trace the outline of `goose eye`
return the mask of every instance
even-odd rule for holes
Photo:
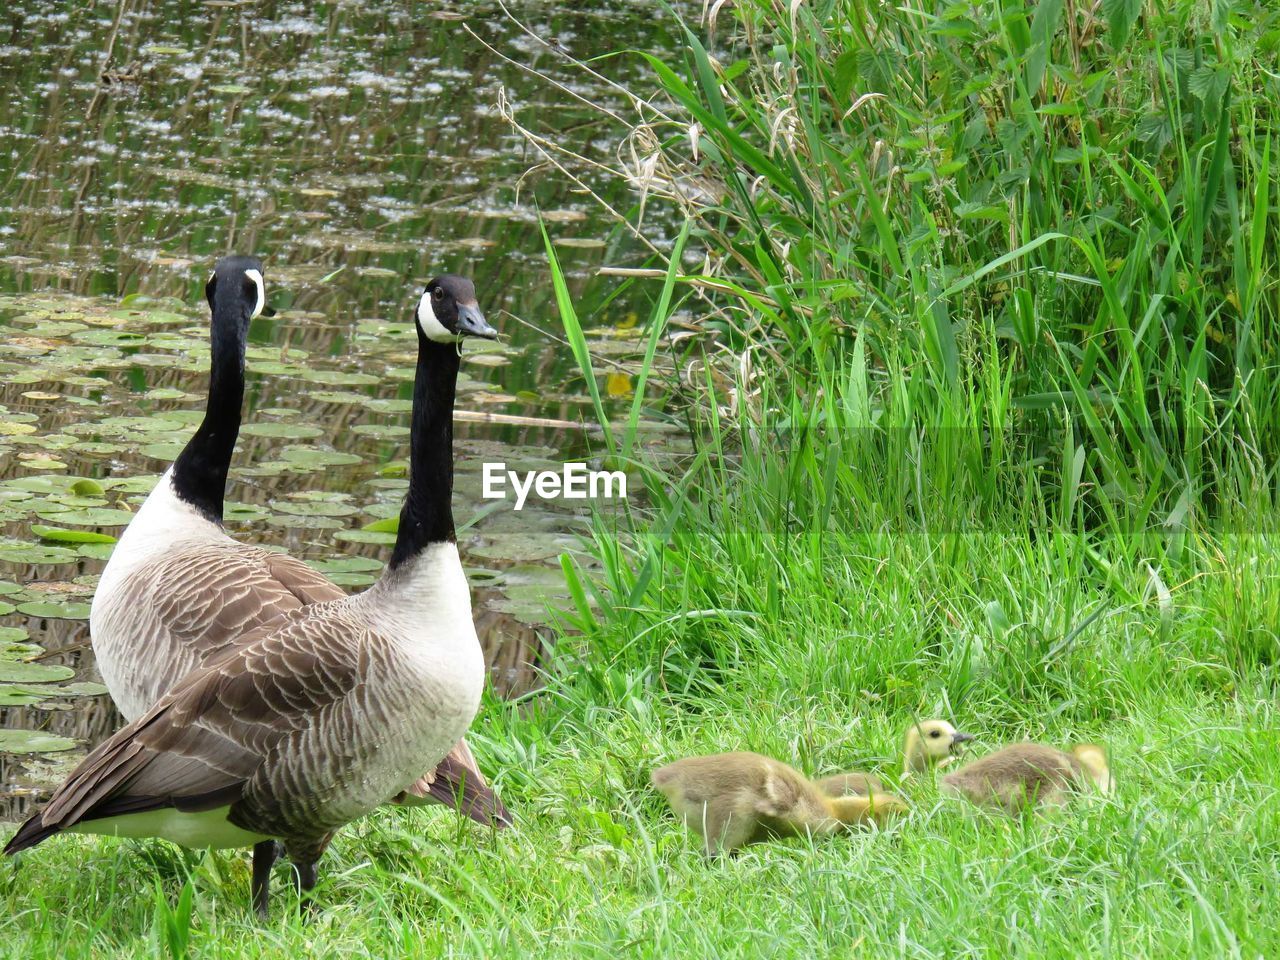
[[[930,732],[929,736],[935,739],[940,736],[940,732],[936,730]]]
[[[433,298],[437,300],[443,300],[443,290],[441,287],[437,287],[433,292]]]

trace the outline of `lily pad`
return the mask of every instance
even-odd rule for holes
[[[69,679],[74,676],[75,671],[71,668],[63,665],[15,661],[0,660],[0,682],[37,683],[51,683]]]
[[[487,559],[522,561],[542,560],[557,556],[571,546],[564,538],[550,534],[504,534],[494,537],[491,541],[469,548],[468,554]]]
[[[118,539],[110,535],[91,531],[66,529],[38,524],[31,524],[31,532],[43,540],[56,542],[114,544]]]
[[[32,688],[0,684],[0,707],[19,706],[27,706],[38,702],[44,699],[43,695],[31,692]]]
[[[396,537],[395,533],[390,533],[362,530],[341,530],[332,534],[335,540],[357,543],[385,545],[389,546],[395,543]]]
[[[318,501],[306,502],[277,501],[272,503],[272,507],[280,513],[298,516],[342,517],[351,516],[359,512],[359,508],[351,504]]]
[[[21,706],[28,705],[52,698],[69,698],[103,696],[109,691],[103,684],[91,682],[79,682],[61,685],[0,684],[0,706]]]
[[[356,455],[337,451],[329,451],[307,447],[295,446],[289,446],[282,451],[281,456],[286,462],[314,468],[333,466],[358,464],[362,462],[362,458]]]
[[[145,456],[166,461],[175,460],[185,447],[185,443],[176,442],[172,443],[157,443],[144,445],[140,447],[138,452]]]
[[[310,565],[325,574],[330,574],[344,572],[359,572],[380,571],[383,567],[383,562],[371,558],[355,556],[333,558],[310,561]]]
[[[245,523],[264,519],[270,515],[270,511],[261,505],[236,502],[229,502],[224,504],[224,522],[230,523],[232,522]]]
[[[240,434],[244,436],[271,438],[298,439],[311,439],[322,436],[323,432],[320,428],[305,424],[278,422],[264,422],[241,425]]]
[[[68,738],[39,731],[16,729],[0,729],[0,753],[22,754],[31,753],[45,753],[69,750],[76,746],[76,741]]]
[[[87,620],[90,613],[90,604],[76,601],[57,602],[41,601],[32,601],[18,605],[18,611],[30,617],[72,620]]]
[[[5,540],[0,540],[0,561],[18,564],[63,564],[75,562],[78,557],[76,552],[65,547],[51,546],[32,542]]]
[[[37,515],[43,518],[45,513],[56,513],[55,519],[61,524],[73,524],[89,526],[120,526],[127,525],[133,519],[134,514],[128,511],[113,508],[99,507],[86,508],[61,512],[45,509],[37,510]]]

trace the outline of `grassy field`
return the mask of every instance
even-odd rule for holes
[[[520,828],[494,837],[442,811],[382,812],[342,833],[328,857],[321,909],[309,924],[294,916],[287,895],[265,926],[247,914],[247,864],[226,854],[184,861],[164,845],[67,839],[48,845],[2,875],[4,952],[12,956],[118,956],[167,954],[171,925],[198,956],[526,956],[533,951],[555,956],[1271,956],[1277,949],[1280,813],[1273,690],[1264,669],[1239,670],[1210,654],[1251,627],[1246,605],[1276,613],[1277,554],[1259,537],[1230,557],[1197,554],[1198,575],[1174,588],[1174,614],[1140,598],[1144,576],[1119,556],[1091,555],[1069,538],[945,535],[865,538],[858,549],[825,560],[822,580],[806,560],[788,562],[791,581],[770,600],[763,576],[777,562],[763,550],[744,551],[716,589],[719,611],[691,621],[602,665],[597,651],[573,668],[573,679],[522,708],[491,704],[475,740],[521,820]],[[1120,786],[1115,799],[1049,818],[1014,821],[980,815],[920,784],[913,815],[882,833],[752,847],[737,857],[708,864],[646,786],[647,769],[662,759],[716,749],[752,747],[816,772],[893,762],[904,720],[918,710],[949,715],[991,743],[1021,735],[1105,740]],[[1066,633],[1064,613],[1083,594],[1114,605],[1056,659],[1045,655]],[[685,610],[706,609],[712,577],[671,570],[663,585]],[[190,930],[172,916],[187,877],[194,894]],[[1007,604],[1013,626],[994,633],[983,601]],[[671,650],[700,649],[700,669]]]
[[[317,916],[250,920],[245,863],[231,856],[183,859],[156,845],[64,840],[0,871],[0,950],[12,956],[408,956],[478,956],[1259,957],[1280,955],[1280,747],[1275,713],[1280,594],[1276,459],[1280,458],[1280,214],[1275,111],[1280,15],[1265,3],[1131,2],[942,5],[743,1],[720,11],[714,59],[697,40],[654,70],[632,137],[653,151],[645,185],[651,203],[674,202],[690,222],[674,256],[655,253],[654,337],[675,316],[701,333],[681,345],[679,386],[637,376],[645,403],[681,411],[695,447],[677,466],[648,461],[631,418],[614,419],[603,452],[648,470],[651,512],[599,525],[591,549],[598,567],[566,565],[580,599],[545,692],[519,704],[487,703],[473,741],[521,826],[494,837],[441,811],[382,811],[341,834],[327,859]],[[882,832],[766,845],[708,864],[646,785],[650,767],[686,754],[752,748],[816,773],[893,762],[908,721],[942,715],[992,745],[1024,737],[1105,742],[1120,786],[1114,799],[1027,821],[989,818],[917,784],[912,816]],[[560,310],[589,384],[597,377],[563,283]]]

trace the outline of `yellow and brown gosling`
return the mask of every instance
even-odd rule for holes
[[[1086,790],[1095,790],[1104,795],[1112,793],[1113,783],[1103,748],[1090,744],[1076,746],[1069,752],[1038,743],[1026,742],[1009,746],[981,758],[941,778],[940,787],[982,806],[992,807],[1009,814],[1036,808],[1063,806],[1073,794]]]
[[[902,775],[904,779],[915,773],[946,766],[954,761],[963,744],[974,739],[972,735],[958,731],[950,724],[940,719],[916,722],[908,729],[903,746],[904,766]],[[815,781],[815,785],[824,793],[831,797],[866,796],[886,790],[883,781],[875,775],[862,771],[851,771],[823,777]]]
[[[882,779],[868,773],[855,771],[830,775],[818,779],[813,782],[822,792],[831,797],[867,796],[873,793],[884,792],[885,788]]]
[[[941,770],[954,763],[964,744],[973,740],[973,735],[959,731],[945,720],[935,719],[915,722],[908,728],[904,740],[903,754],[904,758],[903,779],[930,770]]]
[[[771,758],[751,752],[735,752],[681,759],[652,772],[652,781],[687,827],[702,837],[708,857],[732,850],[751,842],[778,837],[831,834],[848,827],[873,823],[880,824],[908,809],[904,801],[885,792],[853,797],[830,797],[792,767]]]

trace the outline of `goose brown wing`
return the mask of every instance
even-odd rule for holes
[[[230,549],[178,551],[147,569],[147,579],[152,586],[144,601],[154,606],[153,619],[165,627],[168,645],[195,653],[198,662],[217,655],[229,644],[279,616],[309,604],[344,598],[345,591],[296,558],[234,543]]]
[[[292,737],[323,720],[356,690],[368,667],[369,636],[325,607],[310,607],[245,637],[239,645],[178,683],[156,706],[91,752],[57,791],[38,817],[45,831],[63,829],[83,820],[162,807],[197,809],[237,802],[251,778],[259,780]]]
[[[333,583],[320,573],[305,563],[289,555],[263,551],[265,565],[270,576],[283,588],[305,605],[343,598],[347,595],[342,588]]]

